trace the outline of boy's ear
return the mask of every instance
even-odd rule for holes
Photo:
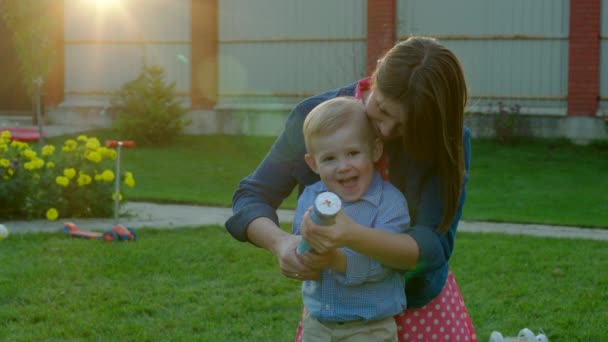
[[[382,155],[383,151],[383,146],[384,146],[381,140],[382,139],[377,138],[374,142],[372,148],[372,159],[374,163],[378,162],[380,159]]]
[[[318,174],[318,172],[316,162],[314,157],[311,153],[307,153],[304,155],[304,159],[306,163],[310,168],[312,170],[316,173]]]

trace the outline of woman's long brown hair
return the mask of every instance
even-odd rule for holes
[[[465,170],[464,162],[463,131],[464,112],[467,99],[467,90],[461,65],[453,53],[434,39],[425,37],[412,37],[395,45],[385,56],[378,66],[373,76],[374,87],[386,97],[401,104],[404,121],[402,136],[404,149],[416,160],[430,162],[432,173],[439,175],[444,203],[443,217],[439,227],[440,231],[447,232],[458,207]],[[423,184],[428,175],[420,179]]]

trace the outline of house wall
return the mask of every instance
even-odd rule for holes
[[[94,1],[66,1],[64,6],[65,24],[64,34],[65,72],[64,105],[105,105],[111,93],[117,90],[125,83],[137,77],[143,63],[161,66],[166,70],[167,80],[176,82],[176,91],[187,101],[190,90],[190,0],[171,0],[169,7],[166,0],[122,0],[114,6],[99,5]]]
[[[476,112],[494,111],[498,101],[522,105],[522,113],[565,116],[567,107],[568,33],[569,1],[543,0],[528,1],[524,0],[503,1],[499,0],[463,0],[459,1],[423,0],[398,0],[398,39],[404,39],[411,35],[429,35],[437,38],[454,51],[462,63],[470,94],[469,110]]]
[[[598,70],[608,70],[608,9],[607,0],[582,0],[578,2],[563,0],[462,0],[457,2],[434,0],[351,0],[347,2],[316,0],[121,0],[118,8],[95,8],[92,1],[65,1],[64,66],[64,99],[54,120],[69,122],[77,115],[102,118],[111,93],[136,76],[143,61],[159,65],[167,70],[167,80],[176,82],[177,93],[192,110],[190,132],[277,135],[292,107],[304,98],[351,82],[369,74],[380,52],[393,44],[387,40],[400,40],[412,35],[432,35],[456,52],[462,62],[471,95],[468,111],[485,112],[495,110],[497,101],[522,105],[522,113],[541,118],[562,118],[571,116],[570,110],[583,108],[582,116],[606,115],[608,107],[608,72],[599,72],[597,84],[593,84],[593,78],[572,81],[570,73],[587,65],[570,57],[581,43],[579,26],[573,27],[571,20],[584,24],[586,16],[602,20],[600,33]],[[601,102],[591,100],[594,113],[588,113],[589,103],[585,89],[595,90]],[[559,132],[550,125],[543,132]],[[571,107],[582,100],[582,107]]]
[[[220,0],[219,5],[219,96],[216,110],[220,112],[224,124],[223,129],[230,133],[249,133],[261,130],[278,135],[285,117],[293,105],[304,98],[354,81],[365,74],[366,28],[366,0],[350,0],[347,5],[341,1],[311,0],[256,0]]]

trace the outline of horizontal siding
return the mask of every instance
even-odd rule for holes
[[[65,40],[74,40],[177,40],[186,41],[190,40],[190,0],[127,0],[115,1],[116,5],[108,6],[96,5],[97,1],[82,1],[65,1]]]
[[[523,35],[566,38],[568,33],[569,0],[508,0],[463,0],[455,1],[433,0],[398,0],[398,35],[418,34],[439,35],[451,34],[456,35]]]
[[[66,95],[85,93],[106,93],[120,88],[124,83],[137,77],[140,66],[141,50],[136,47],[130,46],[94,46],[76,45],[74,46],[66,45],[65,50],[65,89]]]
[[[566,114],[568,56],[568,30],[569,2],[550,0],[525,1],[473,0],[450,2],[435,0],[398,0],[398,38],[404,39],[411,35],[426,35],[435,37],[455,52],[461,61],[469,89],[471,110],[482,111],[499,101],[523,105],[523,112],[562,115]]]
[[[224,107],[228,103],[235,105],[241,103],[261,104],[280,103],[293,103],[305,97],[349,83],[365,75],[366,36],[366,0],[357,0],[346,3],[339,1],[309,0],[305,1],[295,0],[227,0],[219,2],[219,108]]]
[[[220,43],[238,40],[260,40],[280,38],[301,39],[327,39],[343,37],[364,37],[366,33],[366,0],[335,1],[315,0],[219,0],[219,37]]]
[[[271,43],[264,43],[229,45],[220,45],[220,55],[219,64],[220,76],[219,93],[226,95],[233,93],[256,93],[311,94],[318,91],[325,90],[344,84],[352,82],[358,77],[363,75],[364,70],[365,42],[334,42],[328,43],[298,42],[277,44]]]
[[[137,77],[143,63],[162,67],[166,72],[166,81],[176,83],[176,92],[180,94],[189,94],[190,90],[190,0],[122,0],[111,6],[98,5],[92,1],[65,1],[65,93],[67,98],[84,97],[91,95],[103,95],[107,97],[125,83]]]

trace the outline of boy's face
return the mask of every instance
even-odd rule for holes
[[[352,202],[358,200],[367,190],[372,180],[374,169],[373,163],[379,159],[382,153],[382,144],[378,138],[371,147],[369,142],[361,137],[361,132],[356,123],[349,123],[329,135],[315,137],[310,143],[311,151],[305,155],[305,159],[310,168],[318,174],[329,190],[335,193],[345,202]]]

